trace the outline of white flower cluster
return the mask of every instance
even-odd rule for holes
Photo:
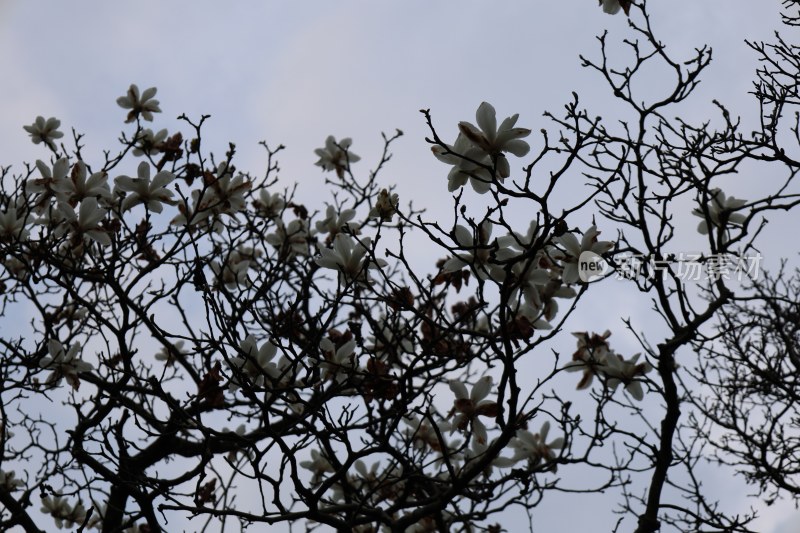
[[[55,140],[63,137],[63,133],[58,130],[61,123],[57,118],[51,117],[45,120],[43,116],[37,116],[33,124],[29,126],[23,126],[24,130],[30,134],[32,142],[35,144],[45,143],[51,150],[56,150]]]
[[[256,386],[264,386],[266,377],[277,379],[281,373],[279,367],[272,361],[277,353],[277,346],[268,341],[264,343],[259,347],[256,340],[252,335],[248,335],[240,344],[239,348],[240,354],[232,358],[230,363],[235,371],[229,385],[231,390],[237,390],[242,384],[236,374],[243,374]]]
[[[251,189],[252,184],[244,174],[233,175],[234,169],[229,167],[225,161],[218,165],[214,174],[206,174],[207,186],[202,189],[196,189],[191,192],[192,204],[191,208],[186,202],[178,202],[179,214],[171,220],[172,225],[210,225],[215,232],[222,232],[223,225],[219,219],[223,215],[231,217],[235,216],[245,208],[246,204],[245,194]],[[266,198],[266,193],[262,192],[262,199]],[[274,203],[275,199],[269,197],[270,201]]]
[[[354,282],[369,283],[368,271],[370,269],[376,269],[386,266],[386,262],[381,259],[373,260],[368,257],[371,249],[371,238],[366,237],[359,240],[343,233],[338,233],[334,239],[332,248],[320,248],[320,255],[316,259],[316,263],[321,267],[331,269],[339,272],[339,280],[341,284],[345,284]]]
[[[455,226],[455,241],[461,251],[449,259],[443,265],[443,272],[454,272],[468,266],[483,280],[490,279],[500,283],[506,280],[508,273],[512,274],[514,291],[511,300],[515,300],[517,291],[521,291],[525,299],[514,310],[518,316],[525,317],[536,329],[550,329],[549,321],[555,317],[558,311],[557,298],[573,298],[578,293],[568,285],[579,283],[578,264],[581,253],[588,251],[601,255],[614,248],[612,241],[598,241],[599,232],[594,225],[586,230],[580,238],[569,232],[551,239],[551,243],[540,247],[535,253],[531,253],[540,237],[536,221],[531,222],[527,233],[523,235],[515,232],[495,239],[491,239],[493,223],[487,219],[478,224],[474,232],[462,225]]]
[[[48,341],[48,349],[49,355],[41,359],[40,364],[41,368],[53,370],[46,381],[48,385],[58,385],[62,379],[65,379],[76,391],[80,386],[79,374],[93,370],[93,365],[80,359],[78,353],[80,349],[80,344],[74,343],[67,351],[59,341],[52,339]]]
[[[16,478],[14,471],[8,472],[0,469],[0,488],[1,488],[9,492],[15,491],[24,486],[24,482],[21,480]]]
[[[83,523],[86,517],[86,510],[80,502],[76,504],[74,508],[70,505],[64,497],[59,494],[42,498],[42,503],[41,512],[52,516],[58,529],[75,527]]]
[[[350,171],[350,164],[360,161],[360,157],[348,150],[353,142],[350,138],[345,138],[338,142],[333,135],[327,137],[324,148],[315,149],[315,153],[320,159],[314,164],[321,167],[325,171],[335,171],[338,177],[342,179],[346,171]]]
[[[249,270],[256,265],[256,261],[262,254],[262,250],[256,250],[251,247],[240,247],[227,255],[224,265],[215,260],[211,262],[211,268],[217,278],[230,290],[232,290],[240,286],[249,286],[250,282],[248,275]]]
[[[529,144],[522,140],[530,134],[530,129],[515,127],[519,114],[507,117],[498,128],[495,107],[484,101],[478,108],[476,115],[477,126],[465,121],[459,123],[459,134],[453,145],[437,146],[432,147],[432,152],[440,161],[453,166],[448,176],[448,190],[452,192],[469,182],[476,192],[482,194],[489,191],[494,180],[501,181],[510,176],[510,165],[505,154],[510,153],[518,157],[524,157],[530,150]]]
[[[742,208],[748,201],[731,196],[727,197],[723,191],[717,187],[708,191],[710,200],[704,209],[700,208],[696,208],[691,212],[695,215],[703,219],[698,225],[698,232],[707,236],[712,229],[719,229],[723,230],[723,240],[727,239],[727,229],[731,226],[741,226],[746,220],[746,215],[736,211]]]
[[[623,384],[626,391],[637,401],[641,401],[645,395],[642,386],[642,377],[653,369],[652,365],[648,362],[638,363],[640,353],[626,359],[612,350],[607,341],[612,332],[606,330],[602,335],[585,332],[574,332],[573,335],[577,337],[577,350],[573,355],[573,359],[565,368],[568,372],[583,371],[583,376],[578,384],[577,389],[585,389],[591,386],[594,376],[601,376],[607,388],[614,392],[619,385]]]

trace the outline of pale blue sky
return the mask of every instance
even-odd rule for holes
[[[604,15],[593,0],[435,1],[427,0],[385,1],[223,2],[197,1],[155,2],[29,2],[0,0],[0,165],[17,164],[48,156],[41,146],[32,145],[21,128],[39,115],[59,117],[66,135],[72,126],[86,135],[87,154],[98,156],[101,149],[115,149],[125,112],[114,103],[133,81],[143,88],[156,85],[163,112],[154,124],[175,131],[179,113],[213,115],[205,130],[205,143],[221,155],[231,140],[238,145],[239,167],[258,174],[266,159],[258,141],[288,146],[281,159],[283,184],[299,181],[301,196],[317,207],[325,198],[319,187],[322,179],[312,152],[330,135],[354,138],[353,151],[362,157],[361,168],[365,172],[380,157],[380,132],[400,128],[407,134],[394,145],[395,158],[382,176],[384,183],[396,183],[403,202],[410,198],[433,213],[452,204],[446,189],[446,169],[430,155],[420,108],[430,108],[442,136],[453,140],[458,120],[472,120],[477,106],[484,99],[494,104],[501,117],[520,112],[519,124],[537,131],[544,125],[543,110],[558,110],[575,90],[595,113],[613,112],[614,104],[598,78],[579,66],[578,53],[596,57],[596,35],[607,29],[613,42],[631,36],[625,17]],[[755,61],[742,39],[769,39],[777,24],[777,0],[750,2],[723,0],[651,2],[655,28],[672,50],[687,52],[707,42],[715,47],[715,60],[695,97],[683,109],[700,120],[709,114],[709,100],[717,97],[752,120],[755,110],[747,93]],[[607,500],[572,496],[555,498],[539,510],[542,531],[595,531],[598,523],[613,524]],[[798,533],[800,517],[781,504],[763,510],[759,528],[768,533]],[[619,314],[607,312],[594,329],[621,328],[617,316],[635,315],[649,304],[619,297]],[[710,472],[727,504],[735,507],[746,489]],[[418,247],[418,265],[429,265],[437,256],[430,247]],[[576,314],[575,322],[598,319],[596,305]],[[737,183],[743,197],[758,183]],[[657,79],[646,91],[659,91]],[[583,512],[563,512],[580,506]]]

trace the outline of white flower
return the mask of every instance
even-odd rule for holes
[[[277,353],[277,346],[268,341],[263,344],[259,347],[256,340],[252,335],[248,335],[240,344],[239,349],[242,354],[232,358],[230,362],[231,366],[248,377],[256,386],[263,386],[265,382],[265,376],[276,378],[279,374],[279,369],[272,361]],[[230,385],[231,390],[238,388],[241,384],[235,374],[231,380]]]
[[[222,161],[216,171],[216,178],[200,200],[201,209],[211,208],[214,214],[227,214],[232,216],[241,211],[245,206],[245,193],[251,189],[251,183],[244,175],[240,173],[233,177],[233,168],[228,168],[227,163]]]
[[[355,353],[356,341],[352,339],[344,343],[337,349],[333,342],[329,338],[325,337],[320,342],[320,348],[325,358],[320,367],[323,379],[333,380],[338,383],[342,383],[347,380],[350,371],[356,367],[356,357]]]
[[[349,235],[338,233],[334,239],[333,248],[321,248],[320,255],[316,259],[316,263],[321,267],[339,271],[339,279],[342,284],[354,281],[369,281],[365,270],[385,266],[386,262],[380,258],[377,262],[369,260],[367,255],[371,247],[371,239],[367,237],[358,241]]]
[[[171,220],[170,224],[179,226],[184,225],[191,221],[190,229],[194,229],[194,225],[203,226],[210,225],[213,231],[219,233],[223,227],[214,211],[210,206],[209,199],[215,196],[207,188],[201,204],[201,190],[195,190],[191,191],[191,196],[194,206],[190,208],[186,202],[182,200],[177,203],[179,213]]]
[[[320,483],[325,473],[335,473],[334,469],[326,457],[322,453],[312,449],[311,452],[311,459],[306,461],[302,461],[299,463],[301,467],[311,471],[313,475],[311,482],[312,485],[316,485]]]
[[[334,206],[328,205],[326,211],[326,218],[320,221],[316,222],[316,230],[320,233],[328,233],[332,235],[336,235],[346,227],[351,234],[357,234],[359,229],[359,223],[349,222],[356,216],[356,211],[352,209],[345,209],[338,213]]]
[[[739,226],[743,224],[746,219],[745,214],[733,212],[747,204],[746,200],[736,198],[732,196],[728,198],[718,187],[709,191],[710,202],[707,205],[708,219],[703,209],[696,208],[691,212],[695,215],[703,219],[698,225],[698,232],[704,235],[709,234],[709,222],[712,227],[720,228],[726,225]]]
[[[369,218],[379,218],[383,221],[390,222],[393,216],[397,211],[397,207],[399,203],[399,196],[395,193],[390,194],[387,189],[382,189],[379,194],[374,207],[370,211],[368,215]]]
[[[18,280],[24,280],[29,276],[28,264],[14,257],[7,257],[2,263],[11,276]]]
[[[18,216],[17,206],[10,205],[4,213],[0,214],[0,241],[4,242],[8,242],[16,240],[22,241],[27,240],[29,236],[29,232],[25,227],[26,218]]]
[[[491,166],[491,158],[481,150],[475,147],[467,137],[460,133],[457,137],[454,145],[448,145],[444,147],[436,145],[431,148],[432,152],[436,158],[445,163],[453,166],[448,175],[448,191],[452,192],[463,186],[469,181],[474,190],[479,194],[483,194],[489,191],[491,187],[492,177],[490,171],[486,168]],[[505,178],[502,176],[497,177],[501,180]]]
[[[71,205],[61,202],[58,205],[58,213],[62,214],[61,224],[57,229],[56,234],[60,236],[68,230],[72,231],[76,236],[81,238],[81,242],[86,242],[87,237],[103,246],[107,246],[111,244],[111,240],[107,232],[99,224],[105,217],[108,211],[99,206],[96,197],[85,198],[80,204],[80,208],[77,214]]]
[[[450,416],[456,413],[451,431],[456,429],[463,430],[471,423],[474,435],[481,444],[486,443],[487,435],[487,429],[477,416],[496,417],[499,411],[499,407],[497,403],[486,399],[491,389],[493,382],[491,376],[485,376],[477,381],[469,393],[463,381],[449,380],[449,387],[456,397]]]
[[[64,527],[71,528],[83,522],[86,517],[86,512],[82,504],[78,503],[73,509],[59,493],[55,495],[42,498],[42,503],[41,512],[51,515],[54,519],[56,526],[60,529]]]
[[[162,129],[155,133],[151,129],[146,128],[139,133],[135,140],[136,144],[132,151],[134,156],[151,155],[157,154],[161,151],[163,144],[167,139],[168,133],[167,129]]]
[[[505,274],[502,268],[496,264],[492,264],[492,252],[493,246],[490,241],[493,225],[488,219],[480,223],[476,231],[478,239],[474,238],[471,230],[461,225],[457,225],[455,229],[455,239],[460,248],[468,250],[451,258],[444,263],[443,268],[444,272],[455,272],[467,266],[473,267],[480,278],[484,280],[490,278],[497,280],[502,280]]]
[[[15,473],[13,471],[9,472],[3,471],[5,470],[0,470],[0,487],[9,492],[15,491],[24,485],[23,481],[15,477]]]
[[[122,203],[122,211],[124,212],[139,204],[145,204],[146,208],[156,213],[162,213],[162,203],[172,204],[173,192],[164,188],[176,178],[171,172],[165,171],[158,172],[151,181],[150,174],[150,165],[146,160],[139,164],[137,171],[139,177],[133,178],[124,175],[115,178],[115,195],[122,195],[126,192],[131,194],[126,195]]]
[[[125,123],[133,122],[140,114],[144,120],[153,121],[153,113],[161,112],[158,100],[153,99],[157,91],[155,87],[148,88],[141,95],[136,84],[131,84],[125,96],[119,97],[116,101],[118,105],[124,109],[130,109]]]
[[[622,8],[627,16],[629,12],[631,5],[631,0],[599,0],[599,5],[601,5],[605,13],[610,14],[614,14],[618,13]]]
[[[642,400],[644,395],[640,380],[636,378],[649,372],[654,368],[647,362],[636,364],[641,354],[636,354],[627,360],[618,354],[612,353],[606,359],[606,365],[602,368],[608,379],[606,384],[613,392],[620,383],[625,384],[625,390],[634,398],[638,401]]]
[[[316,149],[315,153],[320,159],[314,164],[321,167],[326,171],[335,170],[340,179],[344,176],[345,171],[349,171],[350,165],[360,160],[360,157],[348,150],[353,141],[349,138],[343,138],[338,144],[333,136],[328,136],[325,142],[325,147]]]
[[[29,194],[36,194],[39,196],[33,201],[37,213],[42,214],[46,212],[50,204],[50,200],[54,198],[60,201],[68,201],[66,194],[71,188],[67,176],[69,169],[69,161],[65,158],[60,158],[53,164],[52,169],[47,164],[40,160],[36,160],[36,165],[42,177],[37,179],[27,181],[25,185],[25,191]]]
[[[286,226],[280,218],[276,222],[276,228],[274,232],[266,236],[266,241],[273,246],[277,248],[291,258],[297,255],[308,255],[308,240],[311,235],[308,230],[308,226],[306,221],[302,219],[295,219]]]
[[[507,177],[511,174],[508,160],[503,156],[503,152],[508,152],[518,157],[523,157],[531,150],[527,142],[520,140],[531,133],[530,129],[515,127],[519,114],[505,118],[498,128],[495,108],[487,102],[481,102],[476,114],[477,127],[469,122],[463,121],[459,123],[459,131],[476,146],[488,155],[497,157],[497,169],[500,177]]]
[[[578,263],[580,256],[583,252],[589,251],[601,255],[614,247],[614,243],[609,241],[598,241],[597,237],[600,233],[593,224],[583,235],[580,242],[574,234],[567,232],[560,236],[552,239],[565,249],[566,255],[556,256],[562,261],[563,267],[562,279],[564,283],[571,284],[575,283],[579,281],[579,270]]]
[[[509,447],[514,449],[514,454],[512,461],[515,463],[521,460],[528,460],[531,466],[536,466],[543,461],[548,462],[555,460],[555,450],[562,449],[564,442],[564,438],[559,438],[546,442],[550,427],[549,421],[545,421],[538,433],[533,433],[527,430],[518,430],[514,439],[510,442]],[[500,466],[509,466],[508,461],[503,461]]]
[[[176,341],[171,347],[163,346],[155,355],[155,360],[164,361],[167,366],[172,366],[177,358],[187,353],[183,348],[184,344],[184,341]]]
[[[474,116],[479,126],[475,126],[469,122],[459,122],[458,127],[460,132],[453,145],[435,146],[430,149],[441,162],[454,166],[447,177],[449,183],[448,188],[451,192],[466,184],[468,178],[476,193],[483,194],[490,189],[493,177],[489,169],[496,163],[496,173],[495,178],[501,181],[512,174],[505,152],[521,157],[530,152],[530,145],[521,139],[530,135],[531,129],[515,127],[519,115],[514,115],[505,119],[498,128],[495,110],[490,103],[482,102]]]
[[[224,267],[217,261],[211,261],[211,269],[215,273],[216,277],[222,281],[228,289],[232,290],[240,286],[249,286],[250,282],[248,275],[249,270],[253,261],[260,253],[255,251],[249,247],[243,247],[233,251],[229,254],[225,263]]]
[[[55,139],[63,138],[63,133],[58,130],[61,121],[52,116],[46,120],[41,116],[37,116],[33,124],[29,126],[23,126],[24,130],[30,134],[32,142],[36,144],[44,143],[53,150],[56,150]]]
[[[69,178],[59,185],[60,189],[64,194],[70,203],[76,203],[86,198],[93,197],[100,199],[107,205],[111,200],[111,192],[108,183],[107,173],[103,172],[96,172],[87,177],[87,167],[83,161],[78,161],[73,167]]]
[[[107,504],[98,504],[92,501],[93,512],[87,524],[86,528],[94,528],[102,531],[103,525],[103,521],[105,518],[107,511]]]
[[[612,353],[607,339],[611,334],[610,330],[606,330],[602,335],[594,333],[590,334],[587,332],[573,332],[572,335],[578,338],[577,348],[572,357],[572,361],[564,367],[569,372],[582,371],[583,375],[577,386],[578,390],[585,389],[591,386],[594,376],[603,372],[608,356]]]
[[[66,378],[67,382],[76,390],[79,388],[80,382],[78,374],[91,371],[93,367],[91,364],[81,360],[78,356],[78,352],[81,344],[75,343],[66,352],[63,346],[59,341],[52,339],[48,341],[48,350],[50,355],[43,358],[40,362],[40,368],[53,369],[46,382],[48,384],[58,384],[62,378]]]
[[[266,189],[261,189],[259,195],[259,199],[254,201],[254,206],[259,214],[267,218],[275,218],[279,216],[285,207],[285,201],[283,197],[280,193],[274,193],[270,194]]]

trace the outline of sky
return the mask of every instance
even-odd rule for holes
[[[20,166],[48,155],[42,147],[32,145],[22,128],[40,115],[58,117],[66,134],[73,128],[84,135],[87,153],[99,158],[103,149],[115,149],[126,113],[114,103],[132,83],[157,89],[162,111],[154,127],[176,131],[180,113],[196,118],[210,114],[203,141],[221,156],[231,141],[237,144],[239,168],[258,174],[267,160],[259,141],[287,146],[280,159],[282,186],[298,182],[301,199],[319,207],[326,198],[313,152],[330,135],[353,138],[352,150],[362,158],[358,168],[365,172],[380,160],[381,132],[405,131],[393,148],[394,158],[380,178],[386,184],[396,184],[402,203],[410,199],[435,217],[453,205],[446,187],[447,168],[432,157],[425,139],[428,132],[419,109],[430,109],[440,134],[452,142],[459,120],[473,120],[476,107],[484,100],[496,106],[499,117],[520,113],[519,125],[537,131],[547,124],[541,113],[560,109],[577,90],[585,104],[600,114],[614,112],[614,104],[601,80],[580,66],[579,54],[597,57],[597,36],[606,30],[615,44],[633,36],[624,17],[604,15],[594,0],[396,1],[243,1],[223,3],[206,1],[72,2],[31,2],[0,0],[0,65],[4,81],[0,85],[0,165]],[[714,47],[715,59],[697,93],[683,108],[688,116],[707,117],[711,98],[719,99],[751,121],[757,112],[748,93],[756,61],[742,39],[769,40],[777,26],[779,1],[676,0],[650,3],[655,29],[671,50],[683,55],[706,43]],[[779,504],[764,510],[758,529],[770,533],[800,533],[800,516],[789,505]],[[609,514],[604,502],[585,500],[586,513],[574,513],[572,531],[596,525],[597,516]],[[594,328],[619,327],[618,317],[634,314],[648,303],[619,298],[613,320]],[[747,488],[732,489],[728,479],[709,473],[732,506]],[[418,246],[414,263],[428,268],[440,257],[432,247]],[[554,511],[540,531],[564,530],[563,513]],[[745,197],[759,186],[755,179],[735,184],[737,196]],[[764,253],[774,263],[783,243],[770,240]],[[597,320],[598,309],[590,307],[575,319]],[[656,78],[645,90],[656,92],[661,88]],[[575,501],[562,497],[554,509]]]

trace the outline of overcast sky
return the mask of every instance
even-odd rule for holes
[[[322,206],[321,177],[313,152],[329,134],[355,139],[352,148],[365,172],[380,158],[381,133],[401,129],[407,134],[395,144],[395,158],[382,176],[384,183],[396,183],[403,202],[409,199],[435,213],[453,202],[446,189],[446,168],[430,155],[420,108],[430,108],[441,134],[452,141],[458,120],[471,120],[480,101],[492,102],[501,118],[519,112],[519,125],[538,131],[544,125],[543,110],[559,110],[574,89],[597,114],[614,105],[599,78],[579,66],[578,54],[597,56],[596,36],[607,29],[613,42],[632,36],[625,17],[604,15],[594,0],[442,1],[246,1],[30,2],[0,0],[0,165],[17,165],[50,155],[40,146],[32,145],[22,128],[38,115],[59,117],[64,132],[74,128],[85,135],[86,156],[99,160],[102,149],[115,149],[125,113],[114,101],[132,84],[157,87],[162,111],[154,128],[178,129],[177,115],[211,114],[204,141],[221,156],[230,140],[238,145],[238,166],[259,175],[266,159],[258,141],[288,146],[281,159],[282,183],[300,182],[300,194],[315,206]],[[716,97],[751,120],[756,111],[748,92],[756,62],[742,39],[769,40],[777,26],[779,0],[752,2],[729,0],[651,2],[655,29],[670,49],[682,54],[708,43],[715,48],[715,60],[695,97],[685,105],[700,120],[709,115],[709,101]],[[581,499],[581,513],[564,513],[569,498],[557,498],[558,504],[543,511],[540,531],[587,531],[615,521],[604,501]],[[763,509],[757,530],[775,533],[800,533],[800,516],[786,503]],[[737,506],[746,490],[717,472],[708,474],[730,506]],[[618,302],[621,317],[647,302]],[[420,247],[420,264],[437,259]],[[739,184],[745,197],[753,182]]]

